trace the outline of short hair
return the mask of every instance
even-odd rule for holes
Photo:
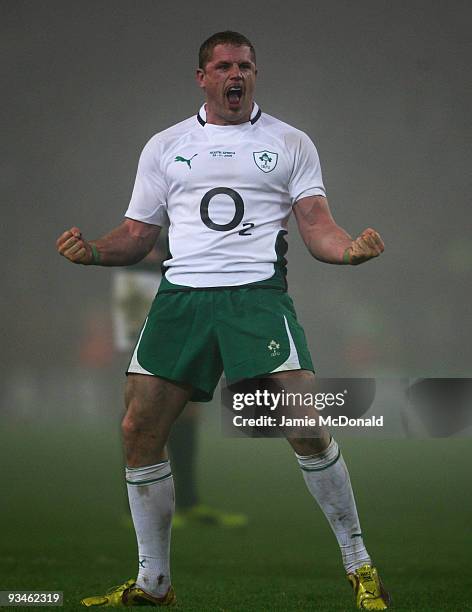
[[[199,50],[199,68],[204,69],[206,65],[211,59],[214,49],[217,45],[222,44],[237,46],[247,46],[250,50],[253,62],[256,63],[256,59],[255,48],[249,39],[240,33],[233,31],[227,30],[221,32],[215,33],[202,43]]]

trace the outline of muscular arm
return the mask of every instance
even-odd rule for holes
[[[74,263],[86,265],[121,266],[131,265],[143,259],[152,249],[158,237],[161,227],[130,219],[125,219],[122,224],[101,238],[91,241],[85,240],[77,227],[72,228],[61,235],[56,242],[56,247],[59,253]]]
[[[330,211],[327,199],[322,196],[309,196],[298,201],[293,208],[300,233],[305,244],[311,255],[322,262],[337,264],[347,263],[352,265],[356,265],[379,255],[384,249],[383,242],[376,231],[368,228],[355,240],[342,228],[336,224]]]

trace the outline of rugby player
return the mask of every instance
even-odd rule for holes
[[[122,224],[98,240],[87,241],[75,226],[57,238],[57,251],[73,263],[86,265],[123,266],[142,260],[153,247],[163,225],[169,222],[169,252],[158,293],[143,327],[129,365],[125,394],[127,410],[122,423],[129,500],[138,543],[138,576],[102,595],[82,599],[83,606],[171,605],[175,600],[169,568],[170,533],[174,506],[174,488],[166,444],[172,425],[189,401],[209,401],[223,370],[229,382],[269,375],[299,388],[311,387],[315,375],[303,331],[286,290],[285,265],[287,223],[293,209],[301,236],[312,256],[323,262],[342,265],[358,265],[380,255],[385,248],[378,232],[368,227],[356,240],[335,223],[328,204],[316,148],[306,134],[261,111],[254,98],[257,69],[253,43],[239,33],[227,31],[214,34],[201,45],[196,79],[206,98],[197,114],[153,136],[142,150],[132,197]],[[313,438],[289,438],[307,486],[325,514],[338,541],[346,574],[355,591],[357,607],[364,609],[386,609],[390,601],[365,547],[349,476],[338,445],[325,429]]]

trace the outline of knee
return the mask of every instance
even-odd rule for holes
[[[129,409],[122,420],[121,429],[124,440],[132,440],[137,438],[139,434],[143,429],[143,424],[141,423],[141,419],[137,418]]]
[[[136,381],[129,377],[127,383],[125,391],[125,401],[126,411],[121,424],[122,435],[125,442],[134,444],[146,438],[158,439],[165,437],[166,433],[167,424],[165,412],[161,410],[161,399],[158,392],[153,393],[149,393],[145,385],[145,381]]]
[[[139,387],[133,381],[128,378],[125,390],[125,403],[126,411],[121,424],[121,428],[124,439],[131,441],[139,437],[141,433],[152,428],[152,420],[149,415],[153,412],[147,404],[146,399],[139,391]]]

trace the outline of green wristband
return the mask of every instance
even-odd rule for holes
[[[101,260],[99,251],[98,251],[97,247],[93,244],[91,244],[92,256],[92,264],[95,265],[100,265],[100,260]]]
[[[343,258],[343,263],[347,265],[348,265],[351,263],[350,254],[350,247],[349,247],[344,251]]]

